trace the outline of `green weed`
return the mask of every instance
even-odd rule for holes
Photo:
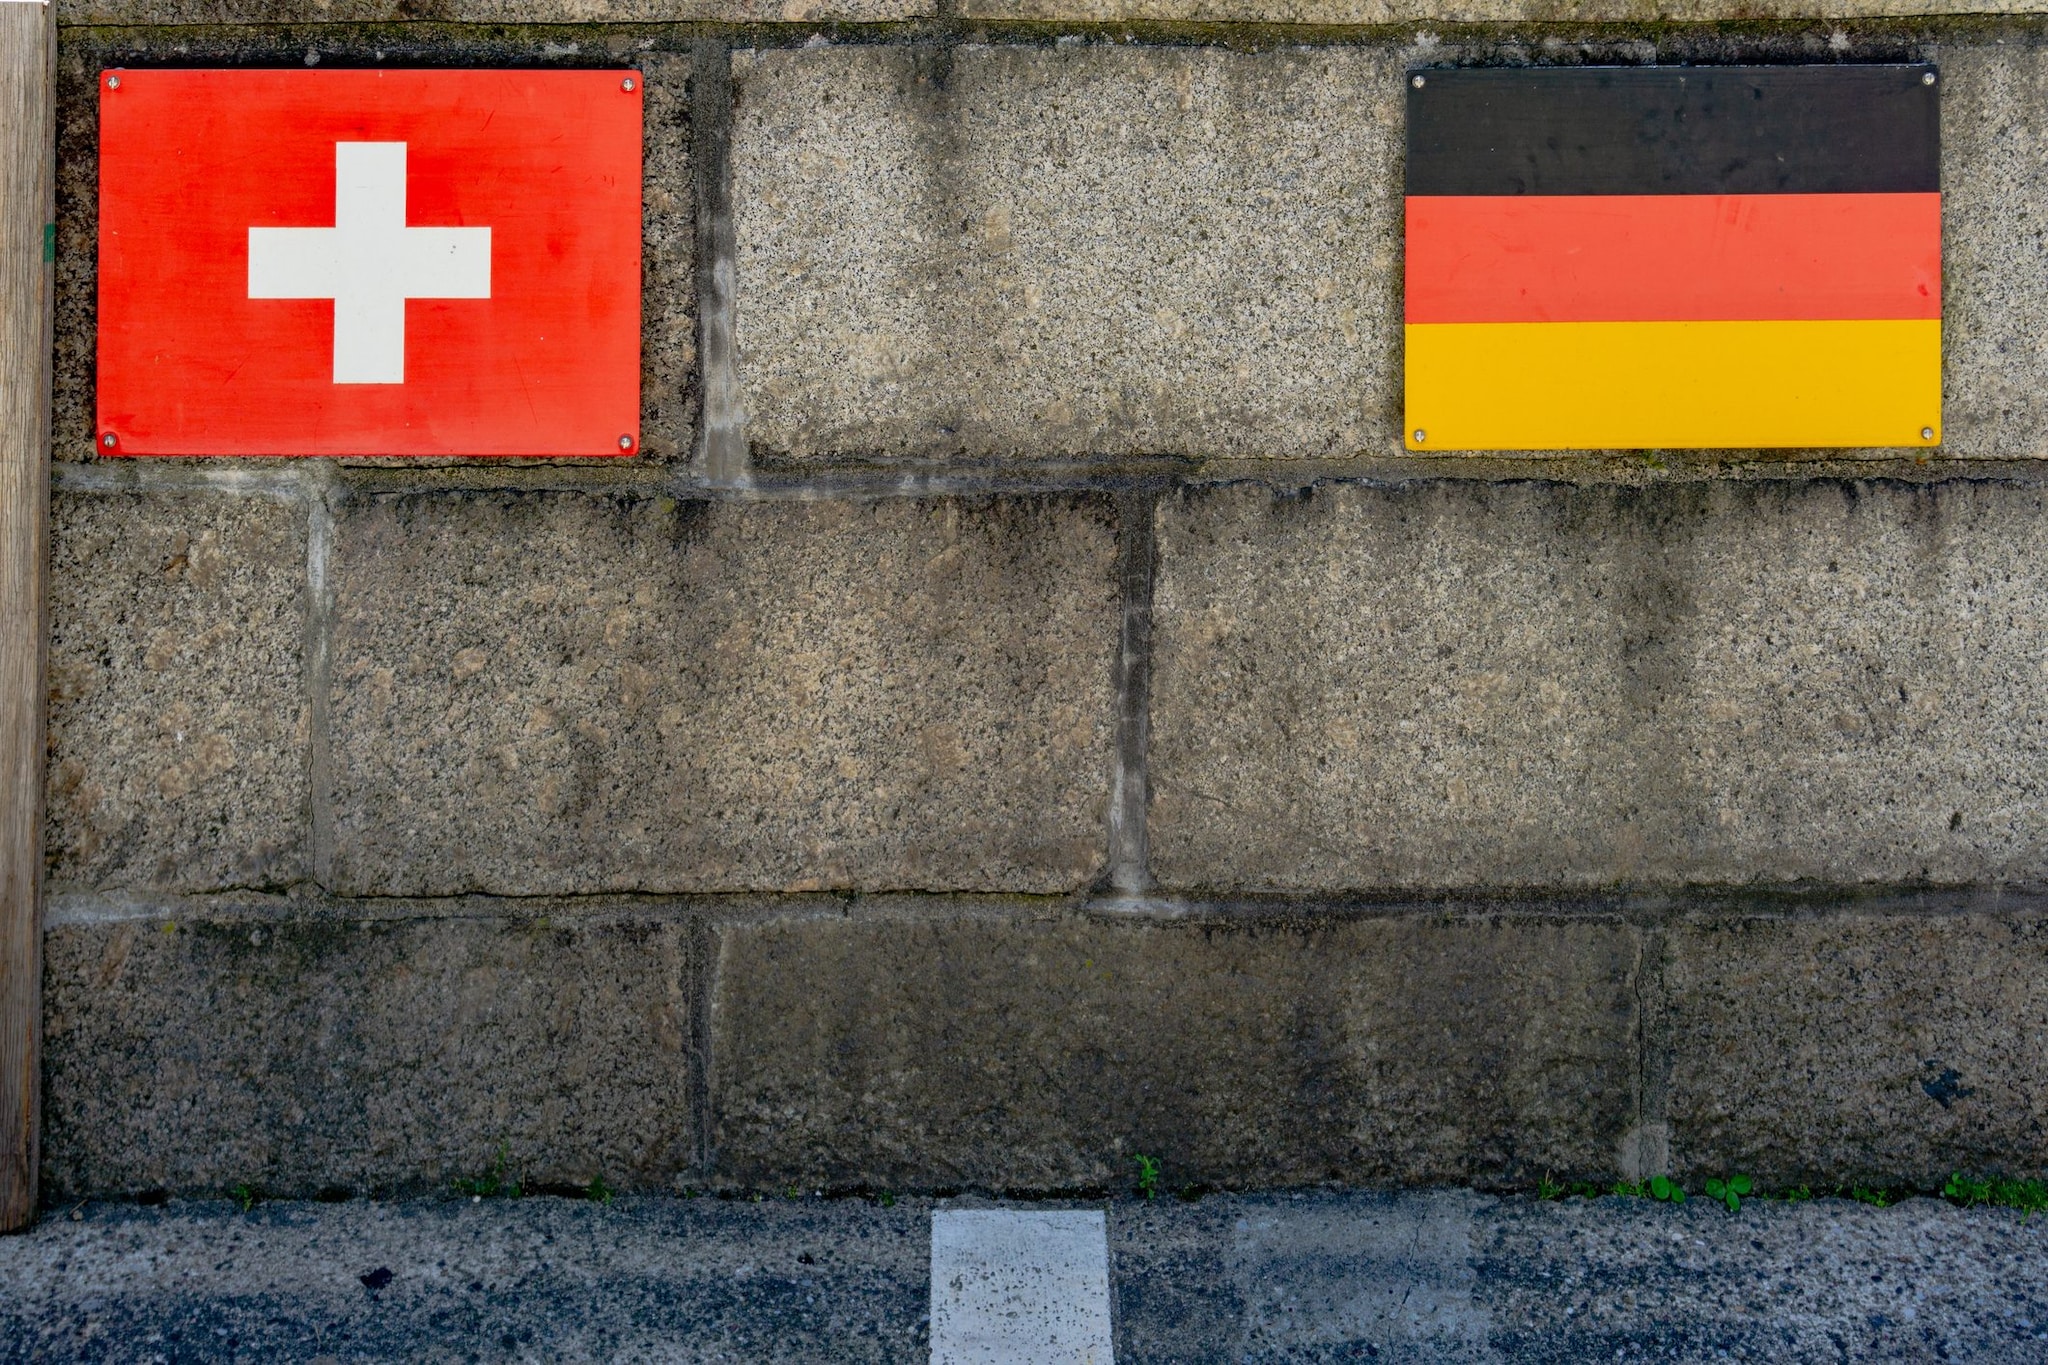
[[[491,1164],[484,1175],[473,1178],[459,1178],[453,1183],[457,1192],[478,1199],[501,1196],[515,1199],[520,1197],[521,1190],[517,1177],[508,1175],[508,1144],[501,1143]]]
[[[1686,1199],[1686,1192],[1679,1184],[1662,1175],[1657,1175],[1646,1181],[1620,1181],[1612,1186],[1611,1193],[1617,1196],[1651,1199],[1656,1201],[1683,1204]]]
[[[2017,1179],[2002,1177],[1970,1177],[1956,1172],[1951,1174],[1942,1192],[1945,1197],[1963,1207],[1988,1206],[2019,1209],[2025,1216],[2048,1209],[2048,1183],[2038,1179]]]
[[[1137,1190],[1145,1198],[1149,1200],[1155,1197],[1161,1173],[1161,1163],[1157,1158],[1140,1154],[1132,1157],[1138,1167]]]
[[[592,1178],[585,1196],[592,1202],[608,1205],[613,1202],[616,1192],[609,1186],[600,1173]]]
[[[1733,1174],[1725,1181],[1712,1177],[1705,1182],[1704,1190],[1708,1198],[1724,1203],[1731,1212],[1738,1211],[1743,1197],[1752,1193],[1754,1186],[1752,1178],[1743,1174]]]
[[[249,1183],[241,1183],[233,1187],[230,1193],[242,1212],[248,1214],[260,1198],[260,1193]]]

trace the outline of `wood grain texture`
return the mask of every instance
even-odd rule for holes
[[[49,226],[54,220],[54,22],[49,6],[0,2],[0,1232],[25,1228],[35,1215],[38,1151],[41,952],[40,929],[46,673],[46,591],[50,417],[52,267]]]

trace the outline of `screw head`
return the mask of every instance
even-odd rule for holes
[[[1418,444],[1424,443],[1426,439],[1426,430],[1418,428],[1413,431],[1413,440]]]
[[[1930,440],[1934,439],[1935,433],[1934,428],[1930,427],[1923,427],[1921,431],[1921,436],[1923,440]]]
[[[106,79],[106,85],[109,90],[119,90],[121,83],[119,75],[109,75]]]
[[[618,439],[618,446],[621,451],[631,451],[634,446],[634,438],[629,434],[622,434]]]
[[[105,449],[111,450],[117,448],[118,443],[116,434],[110,431],[103,434],[100,439],[101,446]]]
[[[1419,89],[1424,88],[1426,81],[1423,75],[1417,74],[1411,78],[1411,83],[1413,87]]]
[[[621,81],[621,89],[625,92],[630,93],[636,89],[636,83],[633,78],[627,77]]]
[[[1936,77],[1934,72],[1927,72],[1922,75],[1922,81],[1923,85],[1931,86],[1936,83]]]

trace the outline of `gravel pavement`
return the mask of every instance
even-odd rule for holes
[[[1312,1193],[1004,1205],[993,1201],[628,1199],[602,1204],[545,1198],[325,1204],[97,1204],[51,1211],[32,1233],[0,1240],[0,1361],[917,1361],[974,1358],[932,1337],[931,1225],[935,1209],[1093,1209],[1105,1213],[1114,1355],[1118,1361],[1595,1361],[1599,1360],[2048,1361],[2048,1219],[1915,1198],[1885,1209],[1841,1200],[1750,1201],[1736,1214],[1697,1197],[1682,1207],[1617,1197],[1547,1201],[1452,1191]]]

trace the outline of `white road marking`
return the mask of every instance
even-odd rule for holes
[[[931,1251],[931,1360],[934,1365],[1113,1365],[1105,1217],[1102,1211],[939,1210],[933,1212]]]
[[[1250,1198],[1240,1203],[1230,1252],[1231,1272],[1244,1308],[1244,1336],[1235,1355],[1265,1359],[1338,1347],[1377,1350],[1384,1357],[1468,1362],[1496,1358],[1489,1344],[1493,1325],[1488,1310],[1474,1299],[1473,1227],[1476,1210],[1491,1202],[1466,1190],[1358,1194],[1339,1203]]]
[[[487,227],[408,227],[406,222],[407,144],[403,142],[337,142],[335,226],[328,228],[248,228],[248,294],[251,299],[329,299],[334,300],[332,377],[335,384],[396,384],[404,381],[406,299],[491,297],[491,230]]]

